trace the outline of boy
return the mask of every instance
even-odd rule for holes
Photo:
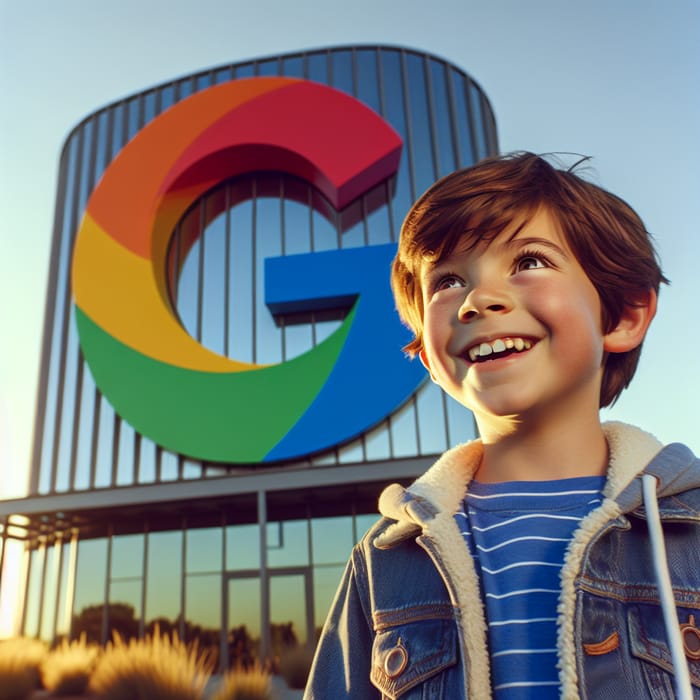
[[[700,464],[681,444],[663,447],[651,436],[627,425],[600,423],[599,408],[611,404],[632,379],[663,277],[649,237],[639,217],[619,198],[528,152],[485,161],[441,179],[414,204],[404,223],[391,278],[399,314],[416,336],[405,350],[419,357],[435,382],[474,413],[481,439],[450,449],[410,488],[387,487],[378,504],[383,517],[354,550],[321,637],[305,698],[374,698],[674,698],[700,696]],[[664,539],[656,538],[661,519]]]

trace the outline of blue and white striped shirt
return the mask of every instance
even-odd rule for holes
[[[560,587],[559,577],[569,542],[580,521],[601,502],[605,477],[582,477],[570,479],[540,482],[510,482],[491,484],[472,482],[461,511],[455,517],[475,562],[486,606],[493,689],[496,700],[553,699],[559,697],[560,687],[556,665],[557,611]]]

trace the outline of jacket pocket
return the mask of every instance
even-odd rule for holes
[[[371,681],[386,697],[392,700],[399,698],[436,698],[447,697],[443,692],[448,689],[445,685],[444,671],[457,663],[458,644],[456,627],[454,620],[435,619],[425,619],[396,625],[378,632],[373,643]],[[406,695],[409,691],[421,685],[420,693]]]
[[[674,668],[665,629],[662,610],[656,605],[640,605],[631,606],[628,612],[628,626],[632,656],[643,662],[643,668],[647,684],[654,698],[675,698],[673,676]],[[692,649],[686,648],[686,659],[695,696],[700,698],[700,659],[692,659]],[[679,626],[694,615],[695,619],[700,619],[700,612],[678,607]]]

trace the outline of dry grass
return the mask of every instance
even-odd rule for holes
[[[98,662],[90,682],[90,689],[106,700],[199,700],[210,675],[212,665],[207,655],[202,653],[196,646],[188,646],[175,635],[171,636],[163,635],[156,629],[153,636],[142,639],[132,639],[127,643],[117,636],[107,647]]]
[[[78,695],[85,693],[91,676],[100,654],[100,647],[94,644],[88,644],[84,632],[79,639],[72,642],[65,640],[48,654],[41,666],[41,675],[44,686],[55,696]]]
[[[42,642],[35,639],[20,637],[6,640],[0,642],[0,700],[23,700],[29,697],[34,690],[40,687],[40,680],[39,669],[47,653],[47,646]]]
[[[229,671],[224,675],[218,688],[212,696],[210,700],[274,700],[274,695],[271,687],[270,676],[268,672],[256,664],[255,666],[249,669],[236,669]]]

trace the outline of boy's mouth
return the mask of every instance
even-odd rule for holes
[[[465,353],[470,361],[475,363],[487,361],[526,351],[532,348],[535,342],[527,338],[517,337],[508,337],[504,338],[499,338],[492,341],[478,343],[468,348]]]

